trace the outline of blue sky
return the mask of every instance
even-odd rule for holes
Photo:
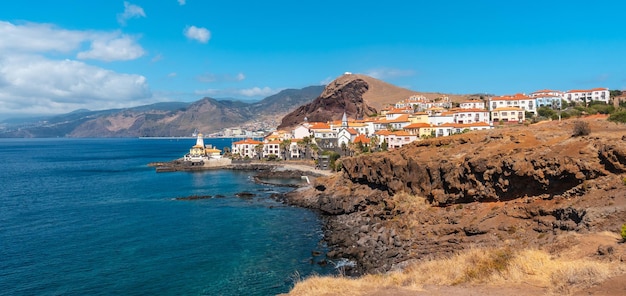
[[[111,0],[20,0],[0,3],[0,115],[65,113],[82,108],[94,110],[135,106],[165,101],[194,101],[206,96],[217,98],[233,98],[245,101],[258,100],[286,88],[297,88],[328,83],[346,71],[370,75],[393,84],[417,91],[453,93],[457,94],[488,93],[499,95],[548,89],[564,90],[596,88],[626,89],[626,23],[621,16],[626,7],[624,1],[436,1],[291,1]]]

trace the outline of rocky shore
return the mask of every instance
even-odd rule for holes
[[[290,165],[286,163],[269,164],[261,163],[238,164],[222,168],[258,171],[256,180],[310,176],[311,185],[301,186],[286,194],[272,197],[288,204],[308,208],[319,213],[324,222],[324,238],[330,250],[326,256],[330,263],[346,260],[357,263],[342,270],[349,275],[384,272],[402,268],[417,260],[444,258],[472,248],[511,246],[518,248],[543,248],[557,253],[561,235],[571,233],[583,235],[605,231],[616,232],[626,220],[626,127],[601,120],[591,120],[592,134],[584,137],[571,137],[572,121],[528,126],[519,126],[421,141],[394,151],[340,159],[343,169],[339,174],[316,170],[309,166]],[[604,243],[597,245],[597,256],[612,260],[626,260],[626,246]]]
[[[590,121],[593,134],[582,137],[571,137],[572,122],[554,123],[526,127],[522,126],[421,141],[395,151],[342,159],[343,172],[317,179],[311,186],[297,189],[285,196],[286,202],[318,211],[325,222],[325,238],[331,250],[326,256],[331,260],[348,259],[358,263],[348,274],[378,273],[400,268],[415,260],[446,257],[471,248],[510,245],[520,248],[552,248],[562,234],[570,233],[585,234],[606,231],[617,233],[626,220],[626,127],[601,120]],[[626,259],[626,249],[616,242],[611,245],[598,245],[598,256]],[[611,247],[612,252],[600,251]]]

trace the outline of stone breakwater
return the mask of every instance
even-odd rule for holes
[[[626,215],[626,136],[626,128],[622,126],[609,126],[604,122],[594,122],[592,129],[606,128],[586,137],[571,137],[569,122],[560,126],[524,127],[460,135],[452,137],[422,141],[396,151],[342,159],[343,172],[332,177],[318,178],[311,187],[295,190],[284,197],[287,202],[319,211],[325,222],[325,238],[331,250],[327,255],[331,260],[341,258],[353,260],[359,264],[352,270],[355,274],[387,271],[411,261],[450,255],[467,248],[513,244],[519,247],[539,247],[553,242],[560,233],[569,232],[584,233],[620,229]]]

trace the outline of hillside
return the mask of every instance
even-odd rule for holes
[[[519,251],[536,249],[565,260],[575,259],[560,256],[584,247],[576,259],[611,261],[615,272],[626,269],[620,258],[626,258],[626,245],[618,243],[619,230],[626,219],[626,126],[608,122],[604,119],[584,119],[592,127],[590,136],[572,137],[576,120],[557,121],[527,126],[519,125],[419,141],[394,151],[368,154],[340,159],[343,171],[331,177],[318,178],[312,187],[292,193],[287,197],[292,203],[319,210],[326,223],[325,240],[332,249],[327,255],[329,260],[350,259],[356,262],[356,266],[348,271],[356,274],[385,272],[434,259],[443,259],[477,248],[499,249],[509,247]],[[586,236],[613,233],[601,239]]]
[[[344,74],[328,84],[321,95],[312,102],[297,109],[283,118],[278,129],[287,129],[303,122],[305,117],[312,122],[323,122],[340,119],[344,111],[351,118],[365,118],[368,116],[376,114],[385,106],[390,104],[394,104],[400,100],[408,98],[413,95],[422,95],[428,98],[432,99],[443,96],[448,96],[454,101],[466,100],[467,96],[419,92],[401,88],[385,82],[365,75],[355,74]]]
[[[36,121],[8,124],[0,128],[0,137],[21,137],[25,138],[46,137],[128,137],[151,136],[170,136],[175,137],[190,136],[195,129],[205,133],[210,133],[219,131],[224,128],[244,126],[274,127],[280,118],[300,105],[308,103],[320,94],[323,90],[323,86],[311,86],[301,89],[288,89],[257,102],[251,103],[229,100],[218,100],[211,98],[204,98],[192,103],[174,102],[160,103],[124,109],[103,110],[99,111],[79,110],[66,114],[45,118],[40,118]]]

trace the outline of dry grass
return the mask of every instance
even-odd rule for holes
[[[464,284],[484,284],[498,286],[529,284],[538,287],[542,287],[554,294],[565,294],[597,284],[611,277],[626,271],[623,265],[615,262],[602,262],[589,259],[580,259],[570,260],[562,258],[556,258],[544,251],[532,249],[528,250],[515,251],[509,247],[494,249],[472,249],[448,259],[441,259],[422,262],[410,266],[401,272],[392,272],[380,275],[367,275],[360,278],[353,279],[342,277],[326,277],[314,276],[297,283],[289,295],[362,295],[376,289],[387,288],[398,288],[419,291],[426,285],[449,286]]]

